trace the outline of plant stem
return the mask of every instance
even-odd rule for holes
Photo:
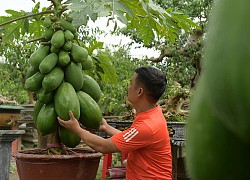
[[[38,38],[32,39],[26,42],[28,43],[35,42],[33,41],[38,41],[44,39],[44,37],[40,37]]]
[[[53,13],[53,10],[47,10],[42,12],[26,15],[18,18],[16,18],[11,20],[3,23],[1,25],[0,23],[0,27],[5,25],[8,24],[9,24],[16,21],[30,17],[31,17],[44,14],[48,14]]]

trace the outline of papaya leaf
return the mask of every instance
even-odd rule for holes
[[[27,17],[24,21],[24,28],[26,32],[29,32],[29,22]]]
[[[102,52],[100,53],[98,53],[98,59],[100,63],[98,65],[102,68],[103,72],[98,74],[101,76],[103,82],[109,82],[113,84],[116,84],[117,82],[117,76],[115,68],[110,59],[111,59],[108,53]]]
[[[72,10],[72,14],[69,16],[73,18],[73,23],[75,27],[78,27],[82,25],[86,25],[88,21],[88,17],[89,17],[94,21],[96,20],[97,16],[98,13],[99,15],[99,10],[102,10],[106,8],[102,7],[106,4],[101,1],[102,0],[85,0],[81,1],[75,0],[69,0],[66,2],[70,4],[68,8]]]
[[[19,29],[23,27],[22,25],[22,21],[19,21],[15,23],[10,24],[12,25],[8,27],[5,30],[5,32],[2,37],[2,41],[5,42],[10,40],[10,41],[14,39],[15,38],[19,38],[20,36],[20,34]]]
[[[6,13],[13,16],[13,17],[17,17],[20,16],[20,12],[10,9],[4,11],[6,12]]]
[[[38,13],[40,8],[40,2],[36,3],[36,4],[32,9],[32,13]]]
[[[93,41],[91,41],[89,45],[90,46],[85,48],[87,49],[89,54],[92,55],[93,51],[97,49],[102,49],[104,44],[104,42],[100,42],[95,40]]]

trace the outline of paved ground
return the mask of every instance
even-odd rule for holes
[[[10,169],[9,180],[19,180],[18,175],[16,168],[16,165],[14,159],[12,162],[11,160]]]

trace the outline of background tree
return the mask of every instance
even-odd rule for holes
[[[73,19],[73,22],[79,30],[83,29],[87,24],[89,20],[95,21],[99,17],[109,17],[107,24],[112,20],[115,24],[114,30],[116,30],[117,21],[124,23],[128,29],[136,29],[137,33],[141,36],[141,39],[145,45],[150,44],[156,38],[167,38],[174,42],[183,29],[186,33],[191,31],[192,27],[197,27],[197,25],[192,22],[187,15],[168,9],[166,10],[155,4],[151,1],[143,1],[139,0],[126,2],[128,1],[87,1],[81,2],[74,0],[63,1],[55,0],[51,0],[51,6],[44,8],[40,12],[40,3],[36,3],[31,12],[8,10],[6,10],[7,16],[0,16],[0,31],[2,40],[2,44],[4,44],[14,40],[16,41],[26,35],[28,35],[31,40],[27,42],[32,42],[36,40],[42,40],[44,29],[41,25],[43,15],[54,13],[53,5],[61,1],[61,6],[57,7],[57,11],[61,13],[67,11]],[[91,72],[93,76],[98,76],[99,80],[110,79],[110,81],[114,81],[114,71],[109,71],[113,68],[107,63],[107,59],[103,56],[104,59],[95,59],[95,69]],[[85,47],[92,52],[96,48],[101,48],[103,44],[99,42],[95,41],[85,43],[89,47]],[[26,69],[25,63],[21,63],[24,67],[20,68],[22,76],[23,76]],[[22,54],[26,59],[28,61],[27,57],[29,57],[30,53],[22,52]],[[79,38],[81,40],[89,38],[83,33]],[[8,56],[5,62],[10,64]],[[84,47],[84,40],[82,44]],[[7,47],[6,45],[2,47]]]

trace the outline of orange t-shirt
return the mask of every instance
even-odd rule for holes
[[[156,107],[152,109],[145,112],[137,113],[133,123],[130,128],[122,132],[112,136],[112,140],[119,150],[124,153],[128,153],[127,163],[126,170],[126,180],[148,180],[152,179],[159,180],[172,180],[172,159],[171,152],[170,139],[165,118],[160,107],[156,105]]]

